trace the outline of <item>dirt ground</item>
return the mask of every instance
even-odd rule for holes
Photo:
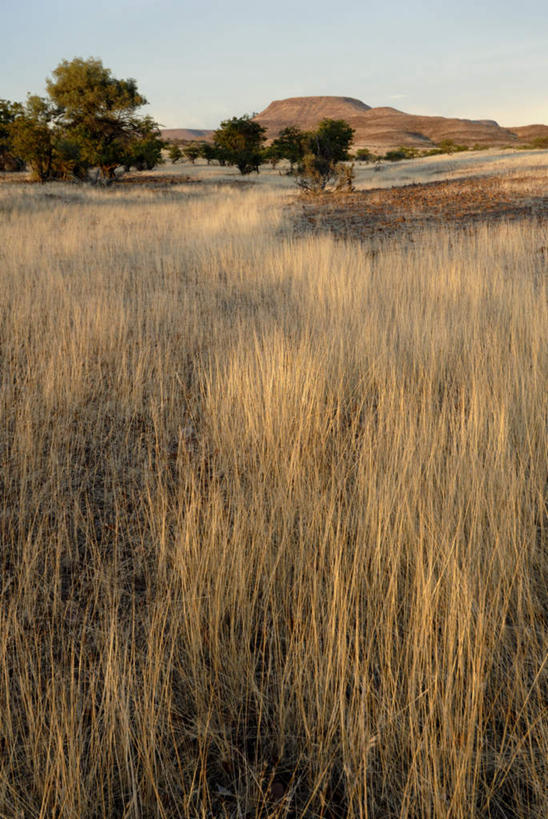
[[[299,199],[292,207],[293,220],[298,233],[327,232],[341,237],[361,239],[404,234],[410,240],[421,227],[440,226],[464,227],[471,224],[507,220],[531,219],[548,223],[548,179],[545,173],[535,174],[463,178],[386,188],[379,188],[338,195],[329,194]]]

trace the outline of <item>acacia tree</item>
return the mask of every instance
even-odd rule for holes
[[[309,135],[296,126],[288,126],[281,131],[276,139],[273,140],[269,149],[269,154],[280,159],[287,159],[290,163],[290,172],[292,172],[294,165],[301,161],[305,156],[307,142]]]
[[[221,122],[220,128],[214,132],[214,143],[217,149],[217,155],[221,164],[228,164],[237,166],[242,175],[250,173],[254,171],[258,173],[262,158],[261,148],[266,139],[265,135],[266,129],[248,115],[245,115]]]
[[[207,142],[203,142],[200,146],[200,156],[207,161],[207,164],[210,165],[212,161],[219,158],[215,146]]]
[[[171,162],[173,164],[177,163],[183,156],[181,149],[176,143],[170,143],[168,150],[168,155]]]
[[[201,149],[200,145],[194,142],[191,142],[183,147],[182,152],[185,157],[192,163],[190,164],[195,164],[196,159],[198,159],[201,155]]]
[[[133,166],[139,171],[152,169],[156,166],[163,163],[162,150],[166,145],[165,141],[161,139],[161,134],[157,123],[150,117],[146,116],[134,124],[130,140],[125,152],[122,163],[127,171]]]
[[[11,138],[11,133],[12,125],[16,118],[22,114],[23,110],[22,106],[18,103],[14,103],[7,100],[0,99],[0,171],[10,170],[8,171],[20,170],[24,165],[22,158],[15,155],[13,149]]]
[[[306,141],[306,151],[297,169],[297,183],[303,190],[311,192],[319,192],[332,188],[339,190],[345,189],[352,190],[353,174],[353,166],[348,166],[343,163],[349,159],[348,151],[352,142],[354,131],[346,121],[342,120],[324,119],[320,123],[316,131],[309,134]]]
[[[28,95],[25,105],[21,106],[9,127],[10,142],[11,150],[31,167],[34,178],[41,182],[45,182],[52,174],[55,150],[55,131],[52,125],[58,113],[55,107],[47,100],[36,95]]]
[[[63,60],[53,72],[53,78],[47,81],[48,94],[60,112],[60,123],[66,134],[79,145],[82,159],[90,165],[98,167],[103,180],[114,179],[116,166],[126,163],[131,146],[143,138],[143,124],[147,121],[151,124],[150,118],[139,118],[136,114],[137,109],[146,104],[146,99],[139,93],[135,79],[120,80],[113,77],[110,70],[104,67],[101,60],[76,58],[70,61]],[[146,126],[147,140],[154,138],[151,127]]]

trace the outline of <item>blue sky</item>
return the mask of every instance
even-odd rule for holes
[[[216,127],[224,117],[262,110],[272,100],[290,96],[323,94],[354,96],[373,106],[390,105],[410,113],[495,119],[505,126],[548,122],[548,0],[412,0],[327,2],[323,0],[277,0],[268,4],[244,0],[43,0],[0,0],[3,35],[0,53],[0,98],[23,100],[27,92],[44,93],[45,78],[63,58],[99,56],[118,78],[134,77],[151,104],[144,110],[166,127]]]

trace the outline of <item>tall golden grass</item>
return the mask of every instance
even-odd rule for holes
[[[0,187],[1,506],[0,707],[0,816],[5,817],[417,817],[545,817],[548,811],[546,476],[547,472],[547,344],[546,229],[537,224],[417,234],[414,244],[386,243],[375,250],[323,236],[295,236],[282,207],[288,192],[195,185],[170,191]]]

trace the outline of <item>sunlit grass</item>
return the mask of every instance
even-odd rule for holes
[[[389,242],[377,253],[325,237],[295,238],[282,208],[287,192],[190,186],[171,191],[94,190],[57,186],[0,189],[0,418],[0,525],[1,549],[0,664],[0,817],[212,817],[266,816],[544,817],[548,809],[546,480],[547,476],[547,370],[546,230],[538,225],[500,225],[452,235],[451,231],[417,235],[413,248]]]

